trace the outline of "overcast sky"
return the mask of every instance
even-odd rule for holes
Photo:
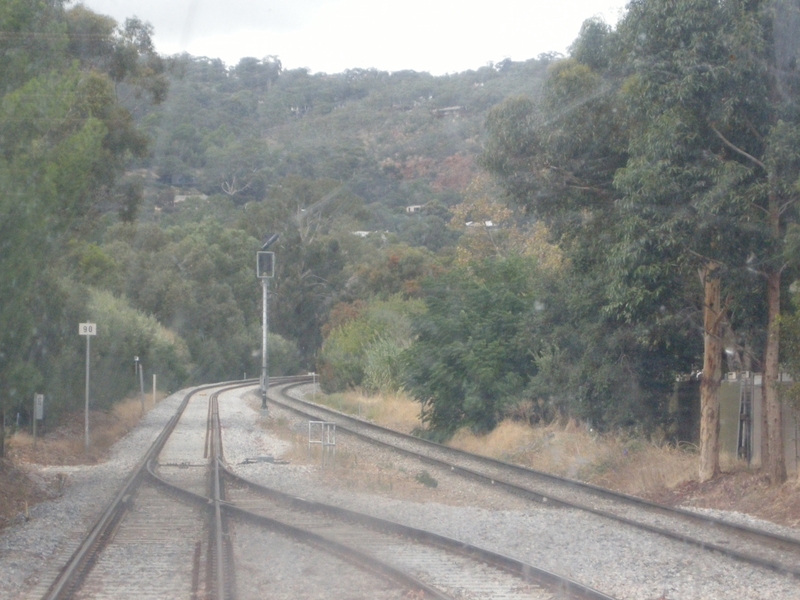
[[[278,55],[285,68],[307,67],[314,72],[338,73],[350,68],[374,68],[390,71],[409,69],[440,74],[476,69],[490,62],[498,62],[506,58],[520,62],[548,51],[564,52],[577,35],[585,18],[598,16],[613,25],[618,19],[626,2],[615,0],[357,0],[84,0],[84,4],[96,12],[109,15],[121,22],[127,17],[135,16],[154,25],[156,46],[160,53],[171,54],[185,51],[193,55],[219,58],[234,66],[242,56]]]

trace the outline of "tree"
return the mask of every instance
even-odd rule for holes
[[[680,279],[670,281],[654,294],[640,280],[635,287],[639,300],[636,310],[625,311],[625,303],[615,304],[614,290],[627,287],[623,269],[613,267],[611,252],[624,236],[625,209],[620,203],[622,194],[614,185],[614,176],[628,161],[628,116],[620,94],[617,66],[598,71],[574,57],[551,63],[541,98],[511,98],[491,111],[487,119],[488,139],[482,163],[494,174],[512,202],[524,208],[552,236],[549,242],[558,245],[564,269],[557,274],[562,285],[550,284],[553,292],[542,297],[543,308],[533,320],[543,348],[537,355],[538,372],[531,380],[530,393],[545,403],[590,421],[597,427],[621,426],[648,429],[664,424],[667,402],[676,373],[687,370],[687,344],[680,339],[688,327],[680,318],[685,298]],[[617,42],[608,29],[593,22],[582,30],[582,36],[592,35],[591,45],[580,38],[573,47],[581,49],[580,58],[596,66],[615,65]]]
[[[797,77],[782,67],[789,63],[773,33],[782,27],[777,22],[793,16],[792,4],[779,2],[715,2],[698,0],[675,3],[635,2],[620,29],[628,47],[630,68],[625,93],[635,116],[631,158],[616,180],[629,199],[639,197],[652,208],[646,211],[663,226],[644,225],[647,230],[664,232],[699,258],[706,292],[704,332],[707,338],[703,394],[703,440],[708,441],[701,448],[701,480],[710,478],[719,470],[715,455],[716,403],[713,399],[721,351],[716,325],[725,318],[717,289],[721,266],[733,269],[754,268],[754,260],[767,279],[767,341],[763,362],[769,447],[767,469],[773,484],[785,480],[779,404],[777,394],[781,274],[787,265],[782,248],[786,224],[796,218],[798,162],[790,149],[797,143],[796,106]]]
[[[550,243],[550,232],[541,220],[532,223],[508,207],[507,203],[502,201],[502,193],[498,186],[486,174],[475,178],[466,190],[464,201],[451,209],[450,227],[463,232],[459,239],[456,254],[456,261],[463,266],[475,261],[491,257],[507,257],[511,255],[535,257],[539,268],[543,271],[555,272],[565,268],[563,254],[557,246]]]
[[[130,113],[117,103],[114,78],[94,65],[94,52],[113,43],[112,21],[81,8],[65,11],[60,0],[6,3],[0,9],[0,95],[0,236],[0,354],[0,387],[4,409],[26,397],[42,380],[42,371],[62,348],[58,340],[65,297],[57,281],[68,238],[87,235],[99,215],[114,209],[121,198],[129,215],[139,200],[135,190],[120,194],[114,187],[128,159],[145,154],[146,140],[134,125]]]
[[[411,318],[423,310],[421,300],[404,300],[399,295],[386,300],[376,300],[369,303],[361,301],[337,305],[331,310],[332,320],[326,326],[325,338],[321,349],[319,365],[322,385],[329,391],[339,391],[350,387],[361,386],[370,391],[395,392],[402,386],[401,362],[400,358],[403,351],[411,345],[413,338],[411,331]]]
[[[465,425],[481,431],[491,430],[502,417],[504,408],[520,400],[530,378],[536,371],[533,342],[525,325],[525,316],[536,308],[535,269],[533,261],[511,257],[505,259],[491,259],[472,265],[471,269],[455,269],[440,277],[427,280],[423,286],[423,298],[427,310],[412,320],[416,341],[404,354],[406,388],[422,405],[423,419],[433,431],[446,435]]]
[[[320,329],[326,321],[330,310],[338,301],[347,281],[346,264],[357,259],[364,242],[351,233],[360,229],[359,218],[362,213],[362,200],[348,192],[340,182],[332,180],[310,180],[298,177],[287,177],[275,184],[265,200],[246,204],[239,226],[256,239],[261,239],[267,233],[279,233],[281,237],[274,247],[276,255],[276,277],[270,284],[271,303],[270,308],[276,332],[298,343],[303,360],[310,366],[322,340]]]

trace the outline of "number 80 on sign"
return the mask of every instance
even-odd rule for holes
[[[86,336],[93,336],[97,334],[96,327],[96,323],[79,323],[79,335]]]

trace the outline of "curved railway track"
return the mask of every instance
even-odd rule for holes
[[[186,394],[179,408],[50,587],[44,599],[145,597],[231,600],[235,598],[306,597],[297,591],[297,576],[312,590],[319,590],[327,597],[335,597],[333,577],[359,587],[358,597],[383,598],[547,598],[611,600],[609,596],[514,559],[435,534],[345,510],[293,498],[235,476],[224,463],[219,397],[222,392],[253,385],[251,381],[200,387]],[[271,383],[292,385],[304,379],[277,379]],[[276,559],[276,554],[294,558],[283,563]]]
[[[289,393],[297,384],[288,384],[272,390],[269,401],[307,419],[335,422],[339,433],[352,435],[360,439],[413,457],[423,462],[505,490],[534,502],[577,509],[661,536],[717,553],[762,568],[800,578],[800,536],[794,538],[747,526],[737,524],[707,515],[661,505],[599,487],[537,471],[532,469],[461,451],[385,428],[366,421],[302,399]]]

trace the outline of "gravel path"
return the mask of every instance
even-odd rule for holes
[[[612,524],[608,521],[573,511],[532,505],[485,485],[470,482],[340,435],[337,439],[337,468],[322,469],[315,459],[308,463],[302,442],[307,434],[307,424],[274,408],[265,417],[258,409],[259,401],[253,394],[236,391],[225,394],[219,401],[226,459],[240,475],[298,496],[358,510],[467,541],[571,577],[621,599],[707,600],[737,598],[772,600],[800,600],[800,581],[755,569],[729,559]],[[5,530],[0,537],[0,598],[40,598],[55,573],[50,574],[71,554],[78,532],[84,532],[100,514],[130,470],[142,456],[183,398],[184,390],[162,401],[135,430],[114,446],[111,459],[103,465],[44,469],[50,474],[67,473],[69,480],[63,497],[34,507],[29,522],[19,523]],[[256,457],[288,458],[289,464],[262,462],[242,464]]]

